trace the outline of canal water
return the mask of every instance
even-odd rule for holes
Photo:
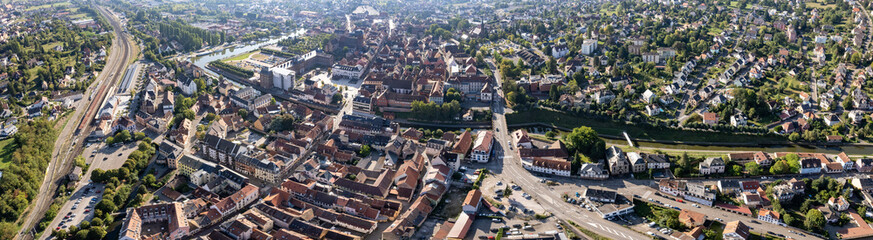
[[[775,152],[798,152],[834,154],[838,154],[844,152],[849,155],[856,155],[873,156],[873,145],[866,144],[860,145],[828,146],[820,146],[801,144],[767,144],[759,146],[723,146],[701,145],[678,143],[662,143],[639,141],[635,141],[636,145],[641,148],[654,148],[675,151],[680,151],[684,150],[691,151],[735,152],[742,151],[761,151],[770,153]],[[627,145],[626,141],[618,139],[604,139],[608,144],[615,145]]]
[[[264,46],[274,44],[281,40],[296,37],[301,35],[306,32],[303,28],[286,35],[265,41],[252,44],[244,44],[240,46],[232,46],[201,56],[196,56],[192,58],[194,64],[204,70],[209,74],[214,76],[218,76],[220,75],[206,68],[206,65],[210,62],[223,59],[228,58],[258,49]]]

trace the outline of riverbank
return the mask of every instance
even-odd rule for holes
[[[622,136],[622,132],[627,132],[634,140],[670,143],[679,142],[683,143],[720,144],[732,145],[737,144],[743,145],[754,144],[782,144],[787,142],[783,137],[774,135],[737,134],[709,131],[700,131],[684,130],[666,127],[658,127],[646,125],[635,125],[606,120],[580,116],[575,116],[556,111],[539,108],[534,108],[529,110],[517,111],[506,115],[507,124],[514,127],[532,124],[544,124],[551,125],[556,128],[568,130],[581,126],[588,126],[605,136]]]
[[[536,127],[551,128],[566,132],[572,131],[573,127],[588,126],[596,130],[601,138],[605,140],[608,146],[618,146],[627,150],[652,152],[659,151],[671,154],[680,154],[686,152],[695,156],[721,156],[729,153],[762,151],[770,153],[779,152],[812,152],[830,154],[837,154],[844,152],[850,156],[855,157],[873,156],[873,144],[855,144],[847,143],[836,145],[824,146],[794,143],[787,141],[755,141],[754,136],[737,135],[748,142],[734,141],[718,141],[724,139],[714,136],[692,136],[696,134],[716,134],[714,133],[700,133],[673,129],[673,133],[658,132],[658,136],[676,136],[676,139],[659,140],[639,137],[649,135],[639,135],[633,133],[644,130],[640,127],[618,124],[611,126],[614,122],[608,121],[574,118],[565,114],[557,115],[545,115],[549,113],[541,113],[531,116],[530,112],[523,114],[515,113],[507,115],[507,121],[510,128],[529,128]],[[622,131],[627,131],[637,147],[630,147],[627,142],[621,134]],[[695,138],[704,138],[713,140],[712,142],[692,141],[680,141]],[[665,131],[660,129],[650,131]]]
[[[208,69],[207,68],[208,63],[213,61],[227,59],[243,54],[255,51],[266,45],[274,44],[284,39],[297,37],[305,33],[306,29],[300,29],[286,35],[265,41],[252,44],[234,44],[221,48],[210,51],[208,54],[198,56],[194,55],[189,55],[188,60],[192,61],[195,65],[206,71],[207,73],[217,77],[218,74]]]

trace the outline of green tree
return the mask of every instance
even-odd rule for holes
[[[135,132],[133,135],[134,140],[137,141],[145,139],[146,137],[145,133],[141,132]]]
[[[553,102],[558,102],[561,95],[561,93],[558,86],[557,85],[553,85],[550,87],[549,94],[549,100]]]
[[[822,212],[817,209],[811,209],[806,213],[806,218],[804,222],[804,226],[809,230],[813,231],[817,231],[821,229],[824,225],[826,221],[822,213]]]
[[[545,64],[544,69],[547,74],[550,74],[557,73],[557,65],[556,61],[553,56],[552,58],[551,55],[548,60],[547,60]]]
[[[156,179],[154,175],[152,174],[147,174],[143,179],[143,183],[147,186],[152,187],[156,187],[154,186],[156,183]]]
[[[15,224],[11,222],[0,222],[0,239],[13,239],[17,234],[17,228]]]
[[[751,161],[745,164],[745,168],[751,176],[752,175],[760,175],[762,172],[761,166],[755,162],[753,161]]]
[[[337,93],[333,95],[331,99],[331,103],[332,105],[336,105],[342,102],[343,99],[342,94],[338,93]]]
[[[444,96],[444,102],[449,102],[456,101],[461,102],[463,99],[461,94],[454,88],[449,88]]]
[[[796,223],[797,219],[790,214],[785,214],[784,213],[783,218],[784,223],[790,226],[794,226],[798,223]]]
[[[842,105],[845,110],[851,110],[853,107],[853,102],[852,95],[851,97],[850,95],[843,99]]]
[[[363,145],[358,153],[359,156],[362,157],[366,157],[370,155],[372,150],[371,151],[371,147],[368,145]]]
[[[107,233],[104,227],[91,227],[88,231],[87,238],[90,239],[103,239]]]
[[[705,235],[705,239],[716,239],[719,237],[718,233],[711,229],[707,229],[703,231],[704,235]]]
[[[93,218],[91,222],[91,226],[103,226],[104,222],[100,218],[96,217],[94,218]]]
[[[850,63],[854,64],[858,65],[857,64],[861,63],[861,54],[857,51],[852,54],[850,59]]]
[[[207,113],[205,117],[204,118],[206,121],[211,122],[217,118],[216,114],[212,113]]]
[[[788,164],[790,168],[790,171],[793,173],[799,172],[800,168],[800,159],[798,155],[793,153],[785,156],[785,160]]]
[[[122,130],[122,131],[117,134],[116,133],[115,140],[116,140],[120,142],[127,142],[131,140],[133,138],[128,130]]]
[[[737,165],[732,165],[730,169],[730,174],[734,176],[741,176],[743,172],[743,166]]]
[[[602,159],[605,154],[605,142],[599,138],[596,132],[590,127],[583,126],[574,129],[573,131],[565,136],[563,141],[573,153],[581,153],[593,159]]]
[[[77,232],[76,231],[75,238],[77,240],[87,240],[88,238],[89,230],[87,229],[82,229]]]
[[[790,167],[784,160],[779,160],[781,161],[776,161],[772,167],[771,165],[770,172],[772,174],[782,174],[789,173],[791,168]]]
[[[686,171],[690,172],[692,167],[690,161],[689,157],[687,153],[688,152],[683,152],[683,153],[680,157],[677,163],[677,170],[679,170],[679,172],[684,172]],[[674,173],[676,172],[674,169]]]
[[[788,137],[789,141],[796,142],[801,138],[800,134],[796,132],[792,132]]]
[[[546,132],[545,136],[548,138],[554,138],[558,135],[557,134],[555,131],[549,130],[551,131]]]

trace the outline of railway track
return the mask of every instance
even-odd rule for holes
[[[122,58],[123,62],[119,62],[120,65],[115,66],[115,70],[109,74],[109,78],[104,80],[109,80],[111,84],[101,84],[97,93],[89,106],[78,127],[77,131],[77,135],[85,134],[89,134],[91,125],[96,117],[97,112],[109,96],[108,95],[108,88],[117,84],[121,79],[126,69],[127,60],[130,56],[130,44],[126,36],[120,38],[123,56]],[[126,34],[117,30],[121,28],[119,21],[111,21],[114,29],[116,29],[116,34],[119,36]],[[105,16],[111,16],[111,14],[104,9],[100,8],[100,11],[104,13]]]
[[[95,96],[83,103],[87,105],[83,112],[78,108],[71,118],[79,122],[68,125],[59,133],[52,159],[47,167],[45,178],[27,216],[22,223],[21,230],[15,239],[34,239],[37,232],[35,226],[41,221],[52,201],[57,190],[58,185],[62,179],[72,168],[75,156],[82,152],[87,135],[94,129],[93,123],[99,109],[110,95],[109,89],[120,82],[129,61],[132,56],[130,43],[127,35],[120,21],[106,9],[98,7],[99,11],[111,24],[116,38],[103,72],[97,79],[95,87],[91,88],[92,93],[97,91]],[[82,102],[77,107],[82,108]]]

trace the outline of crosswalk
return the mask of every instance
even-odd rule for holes
[[[653,192],[649,190],[647,191],[646,192],[646,193],[642,195],[642,198],[645,199],[649,198],[649,197],[652,193]]]
[[[622,237],[622,239],[634,240],[635,239],[631,237],[624,234],[623,232],[615,230],[609,227],[604,226],[600,224],[596,223],[587,222],[587,224],[591,225],[592,227],[596,227],[601,229],[602,230],[610,233],[616,236],[618,236]]]

